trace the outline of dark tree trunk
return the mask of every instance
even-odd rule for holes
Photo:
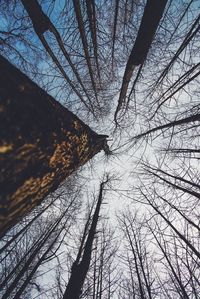
[[[79,258],[80,254],[78,254],[76,261],[73,263],[71,271],[71,275],[66,289],[64,294],[63,299],[78,299],[81,293],[82,288],[88,271],[89,269],[92,251],[93,242],[95,237],[96,229],[99,217],[99,214],[103,198],[103,194],[104,186],[109,180],[108,176],[106,180],[100,184],[100,189],[97,203],[94,214],[92,220],[91,226],[87,237],[82,255],[82,259],[80,263]]]
[[[96,66],[97,74],[98,72],[99,83],[101,86],[101,80],[99,64],[98,51],[97,34],[96,13],[95,4],[95,0],[86,0],[87,14],[89,22],[89,24],[91,35],[93,45],[94,59],[95,57]]]
[[[135,43],[130,56],[131,64],[135,65],[139,65],[143,63],[146,58],[148,52],[152,42],[154,36],[159,24],[160,20],[162,17],[167,1],[168,0],[147,0],[143,16],[138,33]]]
[[[167,1],[168,0],[147,0],[140,26],[136,39],[135,43],[133,47],[130,55],[127,62],[123,78],[123,80],[117,107],[115,114],[115,122],[117,118],[117,115],[123,104],[125,99],[129,83],[131,79],[134,70],[137,65],[143,64],[145,60],[151,45],[153,38],[158,27],[159,23],[164,11]]]
[[[95,97],[98,103],[98,99],[96,91],[96,86],[94,78],[94,73],[92,67],[90,56],[88,43],[86,34],[84,26],[84,23],[82,15],[80,1],[78,0],[73,0],[73,4],[79,30],[83,46],[84,54],[85,52],[85,57],[87,64],[91,81],[92,85],[95,95]]]
[[[31,19],[33,23],[34,30],[35,30],[37,34],[42,34],[51,28],[51,22],[48,17],[44,14],[38,2],[34,0],[21,0]]]
[[[61,37],[58,31],[48,17],[43,11],[37,0],[21,0],[21,1],[29,16],[32,22],[34,30],[47,52],[50,56],[58,68],[60,72],[68,83],[72,89],[80,99],[87,109],[92,112],[95,117],[95,114],[93,109],[93,105],[90,99],[90,97],[85,87],[77,70],[70,57],[70,56],[65,47]],[[86,95],[89,102],[89,106],[82,95],[73,83],[65,71],[54,53],[45,38],[43,34],[49,29],[54,35],[63,54],[73,71],[77,79],[83,90]]]
[[[103,148],[106,143],[106,135],[99,135],[94,132],[77,117],[60,104],[4,58],[0,55],[0,67],[1,71],[0,82],[0,185],[1,192],[0,199],[0,235],[15,224],[19,219],[37,205],[51,192],[55,190],[62,181],[81,165],[84,164]]]
[[[116,35],[117,25],[118,16],[119,6],[119,0],[116,0],[115,3],[115,9],[114,22],[113,29],[112,44],[112,67],[113,69],[114,62],[115,46]]]

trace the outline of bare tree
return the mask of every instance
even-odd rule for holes
[[[108,182],[109,180],[108,175],[106,179],[106,180],[101,182],[100,187],[98,198],[94,214],[92,218],[92,219],[89,231],[86,240],[86,235],[85,235],[88,229],[88,223],[86,223],[85,232],[83,236],[82,242],[76,259],[72,266],[70,278],[66,289],[63,298],[67,299],[68,298],[72,299],[73,298],[79,298],[87,273],[88,272],[91,260],[92,248],[96,231],[96,229],[99,217],[100,209],[102,204],[104,187]],[[84,245],[84,250],[83,247],[83,243]]]
[[[45,15],[37,1],[37,0],[26,1],[22,0],[22,2],[30,17],[35,31],[47,52],[51,57],[63,76],[69,84],[72,89],[77,95],[80,99],[82,103],[86,106],[86,108],[94,114],[94,109],[87,91],[74,64],[73,63],[70,56],[67,51],[65,47],[61,37],[58,31],[49,18]],[[75,75],[77,80],[80,84],[89,101],[88,105],[86,101],[82,95],[75,86],[67,74],[54,53],[51,49],[49,45],[44,36],[44,33],[49,30],[53,33],[64,56],[69,64]]]
[[[109,298],[138,299],[198,299],[200,291],[200,240],[199,200],[200,196],[199,165],[200,156],[199,129],[200,114],[199,107],[199,21],[198,0],[162,0],[114,0],[110,1],[80,0],[67,1],[39,0],[1,0],[0,52],[33,80],[29,79],[2,57],[0,61],[1,70],[0,87],[0,128],[1,199],[2,225],[0,259],[0,293],[3,298],[76,298],[99,299]],[[115,182],[107,205],[110,218],[103,217],[102,200],[108,178],[101,182],[98,199],[91,202],[90,192],[96,189],[96,182],[104,168],[120,173],[120,180]],[[91,171],[82,172],[77,183],[79,192],[64,181],[67,176],[73,186],[76,182],[71,174],[103,149],[111,159],[97,160],[92,164]],[[103,133],[105,128],[112,132],[114,150],[111,152],[107,144],[107,135],[99,135],[86,125],[86,122]],[[64,103],[85,122],[61,105]],[[50,194],[62,183],[54,198]],[[113,209],[118,211],[116,220]],[[112,220],[114,229],[109,229]],[[73,197],[73,204],[69,207]],[[38,87],[33,81],[45,90]]]
[[[82,17],[81,6],[79,0],[73,0],[74,10],[75,10],[76,18],[78,25],[78,27],[80,34],[83,46],[83,48],[85,55],[85,59],[86,59],[89,72],[93,89],[95,94],[96,100],[98,103],[98,98],[96,88],[95,80],[90,57],[89,52],[87,37],[85,32],[83,19]]]
[[[117,119],[117,115],[123,104],[125,99],[129,83],[133,73],[135,66],[139,65],[143,63],[146,57],[150,47],[154,35],[158,26],[167,2],[167,0],[163,1],[154,1],[148,0],[144,10],[144,13],[136,40],[130,55],[127,62],[125,71],[124,73],[122,85],[118,102],[117,108],[115,112],[115,122]]]
[[[132,296],[136,298],[147,298],[151,299],[155,297],[155,289],[154,284],[155,278],[153,278],[151,257],[148,251],[148,241],[147,232],[146,234],[142,227],[142,222],[140,223],[136,212],[133,216],[130,211],[128,211],[118,216],[119,225],[126,239],[124,253],[121,254],[121,258],[126,265],[128,269],[128,276],[127,281],[130,281],[131,288],[126,296]]]
[[[48,211],[45,216],[40,217],[36,220],[34,216],[34,221],[27,232],[15,243],[15,247],[8,251],[6,250],[1,261],[2,265],[1,289],[2,298],[9,298],[10,296],[14,296],[14,298],[18,298],[30,289],[33,282],[36,285],[38,290],[43,289],[43,285],[37,280],[36,275],[38,269],[44,267],[44,264],[56,258],[56,254],[60,247],[64,238],[68,236],[73,223],[75,220],[79,206],[77,198],[80,194],[75,192],[73,196],[62,202],[61,196],[55,201],[59,207],[53,206]]]

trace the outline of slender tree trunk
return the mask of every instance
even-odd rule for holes
[[[8,247],[21,235],[23,236],[30,227],[34,221],[42,215],[53,203],[54,202],[56,201],[58,197],[56,197],[38,213],[20,230],[10,239],[8,240],[4,246],[0,248],[0,256],[4,250],[5,251],[7,247]],[[0,259],[0,263],[6,257],[8,253],[7,253],[5,257],[1,260]],[[15,243],[19,241],[22,238],[19,238]],[[12,247],[10,250],[12,251]]]
[[[143,16],[138,33],[135,43],[130,56],[131,63],[135,65],[139,65],[143,63],[146,58],[154,36],[157,29],[160,21],[162,17],[165,7],[167,3],[167,0],[147,0]]]
[[[91,225],[86,242],[85,243],[84,249],[81,262],[80,263],[78,259],[73,263],[71,275],[66,289],[64,294],[63,299],[78,299],[80,295],[89,267],[91,258],[92,248],[93,243],[99,216],[100,208],[102,203],[104,186],[108,181],[109,180],[107,176],[107,180],[101,183],[100,185],[100,189],[97,203],[95,211],[93,217]]]
[[[141,273],[140,272],[138,263],[136,254],[133,243],[131,237],[129,229],[126,223],[124,221],[125,227],[125,229],[129,243],[133,254],[135,268],[137,276],[139,288],[140,294],[141,299],[145,299],[145,293],[141,277]]]
[[[165,105],[163,104],[165,103],[169,100],[172,99],[175,94],[179,91],[184,89],[186,85],[193,81],[195,79],[200,75],[200,71],[199,71],[195,74],[190,78],[189,78],[175,90],[160,103],[156,109],[156,110],[153,115],[153,117],[154,117],[156,113],[157,113],[161,106]]]
[[[140,265],[144,280],[149,299],[152,299],[151,283],[148,280],[148,270],[147,265],[145,268],[145,259],[147,259],[147,255],[145,253],[143,258],[141,252],[142,250],[140,241],[141,240],[137,238],[133,227],[132,228],[132,223],[131,225],[132,233],[134,238],[135,246],[136,255],[138,256],[139,264]]]
[[[101,84],[101,80],[100,73],[98,57],[98,51],[97,34],[96,20],[95,5],[95,0],[86,0],[87,13],[88,17],[90,30],[92,39],[93,47],[94,56],[96,64],[97,71],[99,79],[99,83]]]
[[[156,241],[164,256],[174,277],[176,282],[177,282],[180,288],[180,290],[177,290],[179,294],[182,293],[183,297],[183,298],[188,299],[189,299],[189,296],[188,296],[184,285],[183,285],[176,272],[173,265],[172,264],[169,257],[170,257],[169,253],[168,255],[166,251],[165,245],[162,246],[162,245],[156,236],[152,229],[151,230],[151,231]]]
[[[4,298],[8,298],[12,292],[14,290],[15,290],[19,282],[25,274],[27,270],[34,262],[38,254],[42,250],[43,246],[47,243],[52,234],[58,229],[59,225],[69,210],[69,209],[72,204],[72,202],[71,202],[68,207],[61,216],[57,219],[56,219],[54,223],[49,226],[48,230],[44,234],[39,236],[37,240],[33,243],[31,247],[19,261],[12,270],[5,278],[0,285],[0,289],[7,285],[12,277],[17,273],[16,277],[13,280],[7,288],[5,293],[2,297],[2,299]]]
[[[21,1],[28,13],[32,21],[34,29],[35,30],[37,34],[42,34],[48,30],[52,29],[51,28],[51,22],[50,20],[45,14],[42,10],[40,5],[39,4],[36,0],[21,0]]]
[[[86,108],[93,113],[94,117],[95,115],[93,109],[93,105],[90,99],[90,97],[85,87],[77,70],[70,57],[70,56],[65,48],[64,44],[60,35],[58,31],[53,24],[49,18],[44,13],[42,9],[37,0],[21,0],[21,1],[29,16],[32,22],[34,30],[47,52],[49,54],[61,73],[72,89],[77,95]],[[82,95],[73,83],[65,71],[54,53],[45,38],[43,34],[48,30],[52,32],[54,35],[63,54],[73,71],[78,81],[87,97],[89,104],[87,103]]]
[[[117,107],[115,114],[115,122],[117,118],[117,115],[123,104],[125,99],[129,83],[131,79],[135,66],[142,64],[145,60],[151,45],[153,38],[158,27],[159,23],[164,11],[167,1],[168,0],[147,0],[140,26],[136,39],[135,43],[133,47],[130,55],[127,62],[123,78],[123,80]]]
[[[199,252],[185,236],[181,233],[179,231],[172,223],[169,219],[165,217],[162,213],[157,207],[158,206],[156,206],[143,194],[149,203],[152,208],[158,213],[158,215],[162,217],[168,225],[168,226],[172,228],[175,233],[177,234],[180,239],[181,240],[189,247],[191,251],[193,251],[196,256],[200,259],[200,254]]]
[[[114,62],[115,46],[116,35],[117,25],[118,14],[119,8],[119,0],[116,0],[115,3],[115,9],[114,22],[113,29],[112,44],[112,52],[111,57],[112,55],[112,71],[114,66]]]
[[[42,255],[38,260],[31,271],[30,272],[30,273],[26,278],[19,290],[18,290],[13,298],[13,299],[17,299],[22,297],[21,296],[24,291],[30,283],[31,281],[31,280],[38,269],[42,264],[44,261],[46,257],[58,240],[62,232],[66,226],[67,224],[68,218],[56,234],[56,236],[45,251]]]
[[[162,72],[158,78],[155,83],[155,89],[159,83],[160,85],[167,73],[168,73],[172,66],[179,56],[183,51],[189,44],[193,38],[197,35],[200,29],[199,20],[200,22],[200,14],[199,14],[186,35],[182,43],[168,64]]]
[[[78,27],[80,34],[83,46],[83,48],[85,55],[85,59],[86,59],[90,77],[92,85],[95,95],[95,97],[98,103],[98,98],[97,96],[95,80],[93,75],[94,73],[92,68],[90,56],[89,52],[89,48],[86,34],[84,26],[84,23],[81,10],[80,1],[78,0],[73,0],[73,4],[75,12],[78,25]]]
[[[0,204],[0,231],[3,233],[12,226],[24,215],[31,210],[37,205],[51,192],[55,190],[64,179],[80,166],[84,164],[103,148],[106,142],[106,135],[98,135],[93,131],[77,117],[60,104],[53,98],[40,88],[25,75],[11,64],[4,58],[0,55],[0,67],[1,71],[0,84],[0,164],[1,173],[0,178],[0,187],[1,191]]]
[[[170,45],[171,42],[173,37],[174,37],[174,35],[179,27],[181,23],[189,9],[191,5],[194,1],[195,0],[191,0],[188,4],[180,19],[175,27],[174,31],[173,32],[170,37],[169,42],[168,40],[167,46]]]

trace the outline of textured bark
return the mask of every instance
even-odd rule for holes
[[[0,201],[0,228],[1,234],[16,223],[19,218],[24,215],[37,205],[51,192],[55,190],[62,181],[81,165],[85,163],[90,159],[106,145],[106,135],[99,135],[94,132],[77,117],[65,108],[39,87],[20,71],[12,65],[4,58],[0,55],[0,68],[1,70],[0,83],[0,170],[1,168],[0,183],[1,194]]]

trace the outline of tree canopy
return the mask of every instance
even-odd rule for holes
[[[200,257],[199,220],[200,183],[199,178],[200,148],[199,136],[200,108],[199,104],[200,46],[200,17],[198,0],[85,0],[1,0],[0,5],[0,184],[0,230],[0,294],[1,298],[72,298],[101,299],[105,298],[144,299],[179,298],[198,299],[200,291],[200,278],[199,261]]]

